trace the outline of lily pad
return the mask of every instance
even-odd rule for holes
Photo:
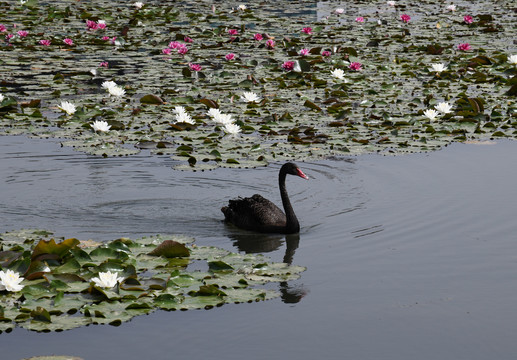
[[[476,14],[470,24],[461,21],[456,12],[444,12],[442,1],[433,0],[413,6],[390,6],[385,2],[349,2],[342,14],[336,14],[333,2],[323,2],[316,7],[310,2],[266,2],[243,11],[234,9],[235,4],[220,3],[215,10],[191,1],[177,3],[173,8],[160,4],[137,9],[129,3],[114,7],[99,0],[88,1],[88,12],[80,2],[71,3],[63,10],[50,3],[31,0],[22,6],[15,1],[1,3],[0,22],[8,29],[21,23],[28,36],[16,36],[4,42],[2,66],[9,75],[3,85],[0,106],[0,135],[28,134],[38,137],[59,139],[63,145],[94,156],[131,156],[144,149],[173,157],[174,169],[203,171],[222,166],[235,167],[266,166],[269,162],[296,159],[313,159],[367,153],[397,154],[435,150],[453,141],[469,141],[495,137],[515,138],[517,134],[516,69],[507,50],[517,36],[513,15],[504,2],[495,3],[485,0],[463,6],[464,12],[475,14],[480,9],[490,9],[490,14]],[[448,114],[429,121],[423,113],[442,101],[458,105]],[[211,109],[232,116],[235,134],[206,113]],[[183,106],[191,121],[176,121],[175,106]],[[58,108],[63,100],[72,102],[77,108],[75,113],[68,114]],[[261,100],[250,104],[242,99],[244,90],[254,92]],[[105,29],[86,28],[86,20],[104,20]],[[115,82],[119,89],[113,95],[101,85],[109,80]],[[105,121],[111,128],[94,132],[93,121]],[[353,20],[361,13],[374,14],[357,27]],[[407,23],[401,22],[400,15],[402,9],[412,19]],[[487,124],[501,124],[491,132],[481,131]],[[230,37],[226,29],[239,27],[239,35]],[[36,33],[49,40],[48,46],[37,42]],[[441,63],[447,69],[437,72],[430,68]],[[478,99],[467,108],[461,99]],[[303,33],[304,26],[313,28],[312,34]],[[462,134],[451,137],[450,127]],[[264,38],[257,41],[253,28]],[[64,38],[72,38],[73,45],[65,44]],[[311,133],[292,131],[311,128]],[[474,121],[480,126],[473,128],[468,124]],[[331,75],[341,69],[342,75]],[[178,149],[188,145],[189,151]]]
[[[23,289],[19,292],[0,291],[0,302],[9,306],[0,307],[0,331],[9,331],[17,326],[36,331],[60,331],[91,324],[107,324],[118,326],[134,317],[161,309],[168,310],[209,309],[228,303],[247,303],[271,299],[280,295],[276,291],[259,288],[267,282],[283,282],[298,278],[306,268],[271,262],[262,255],[243,255],[212,247],[199,247],[192,244],[193,239],[182,236],[160,235],[133,240],[125,238],[113,240],[95,248],[79,248],[82,242],[78,239],[46,240],[34,241],[34,234],[50,235],[52,233],[36,230],[0,234],[0,244],[6,249],[4,253],[17,260],[5,263],[10,267],[26,262],[29,276],[22,283]],[[105,285],[95,283],[93,277],[99,277],[99,272],[116,273],[117,284]],[[189,261],[204,262],[208,272],[188,271]],[[10,240],[4,243],[3,238]]]

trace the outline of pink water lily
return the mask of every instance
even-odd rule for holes
[[[109,41],[110,39],[110,37],[108,36],[103,36],[102,39],[104,41]]]
[[[305,56],[309,54],[309,49],[305,48],[304,48],[300,50],[299,55],[304,56]]]
[[[67,45],[72,46],[74,44],[72,39],[68,38],[66,38],[62,41]]]
[[[356,17],[355,21],[359,23],[363,23],[365,21],[364,17],[360,16],[358,17]]]
[[[292,71],[294,69],[295,63],[294,61],[286,61],[282,64],[282,68],[287,71]]]
[[[16,33],[21,37],[26,37],[28,34],[28,32],[23,30],[21,30]]]
[[[321,55],[325,57],[329,57],[331,56],[331,52],[327,50],[323,50],[325,51],[322,51]]]
[[[465,15],[463,18],[464,22],[467,24],[472,24],[473,22],[473,17],[469,15]]]
[[[257,33],[254,35],[254,39],[257,41],[259,41],[263,40],[263,36],[259,33]]]
[[[411,19],[411,17],[410,16],[406,14],[402,14],[400,17],[401,21],[405,22],[403,23],[408,23]]]
[[[97,22],[91,20],[87,20],[86,23],[88,30],[94,30],[98,29],[98,25]]]
[[[352,62],[351,64],[350,62],[349,69],[356,71],[357,71],[361,70],[362,64],[358,62]]]
[[[274,49],[275,45],[275,41],[271,39],[270,39],[266,41],[266,48],[270,49]]]
[[[310,27],[305,27],[301,30],[305,33],[310,35],[311,33],[312,35],[312,28]]]
[[[6,26],[2,24],[0,24],[0,32],[6,32],[7,30]]]
[[[185,55],[188,51],[187,45],[176,41],[172,41],[174,42],[170,42],[168,46],[172,49],[177,49],[177,52],[182,55]]]
[[[189,66],[190,70],[194,71],[198,72],[196,71],[201,71],[202,68],[201,65],[197,64],[189,63]]]
[[[168,48],[164,48],[163,50],[162,48],[162,53],[166,55],[170,55],[170,54],[172,50],[173,49]]]
[[[39,44],[45,46],[50,46],[51,42],[50,40],[41,40],[40,39]]]
[[[194,42],[193,41],[193,39],[187,36],[184,36],[184,41],[190,43]]]
[[[104,62],[100,62],[99,67],[103,67],[108,68],[108,62],[106,61],[102,61]]]
[[[234,60],[235,56],[235,54],[233,53],[228,53],[225,57],[225,58],[227,61],[231,61]]]
[[[229,29],[228,32],[229,35],[234,36],[238,35],[238,30],[236,29]]]
[[[458,50],[463,51],[467,51],[471,49],[471,47],[469,43],[462,43],[457,46]]]

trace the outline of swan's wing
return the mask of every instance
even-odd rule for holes
[[[260,195],[256,194],[251,197],[230,200],[228,206],[221,209],[225,215],[226,220],[234,224],[239,227],[246,229],[259,230],[263,230],[267,231],[268,228],[285,226],[286,222],[286,217],[282,210],[273,203]]]

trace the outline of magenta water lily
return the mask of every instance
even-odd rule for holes
[[[482,0],[473,5],[432,0],[415,4],[399,1],[347,2],[346,7],[324,1],[316,9],[305,2],[268,2],[266,6],[223,2],[207,6],[189,0],[170,6],[155,2],[118,2],[115,7],[99,0],[89,1],[86,9],[83,2],[72,2],[65,8],[53,7],[41,0],[36,8],[32,0],[22,6],[16,1],[0,3],[0,45],[5,78],[1,89],[0,130],[3,134],[27,134],[54,139],[79,151],[102,156],[122,156],[136,154],[144,147],[155,153],[170,156],[177,168],[208,169],[220,166],[254,167],[294,157],[313,159],[369,152],[398,153],[434,150],[452,141],[516,136],[516,53],[511,46],[517,34],[509,3]]]

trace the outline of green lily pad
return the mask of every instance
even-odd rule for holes
[[[261,284],[272,281],[283,282],[297,278],[304,268],[269,262],[267,258],[261,255],[238,254],[214,247],[199,247],[192,244],[193,239],[182,236],[160,235],[133,240],[124,238],[105,243],[98,247],[81,249],[77,247],[79,240],[71,239],[60,242],[40,240],[36,243],[33,238],[35,233],[50,234],[34,230],[16,233],[16,245],[11,248],[8,258],[17,258],[7,264],[11,267],[25,262],[32,278],[23,280],[23,289],[18,293],[0,292],[0,302],[11,306],[0,307],[0,331],[9,331],[17,326],[36,331],[61,331],[89,324],[107,324],[118,326],[134,317],[160,309],[169,310],[210,309],[228,303],[247,303],[266,300],[279,296],[277,292],[260,288]],[[109,285],[96,284],[92,279],[107,271],[115,273],[117,282]],[[191,261],[204,263],[208,272],[188,271],[188,265]],[[13,233],[0,234],[0,239],[12,239]],[[48,255],[54,255],[46,260],[40,260]]]
[[[443,4],[433,0],[410,9],[411,21],[404,25],[395,13],[403,8],[373,2],[348,4],[342,15],[336,15],[332,3],[320,3],[317,12],[312,3],[273,3],[233,12],[234,4],[220,4],[215,13],[192,2],[177,3],[173,12],[162,4],[136,12],[133,6],[112,7],[98,0],[90,1],[88,13],[76,2],[61,10],[50,4],[31,0],[23,5],[7,2],[0,22],[6,25],[23,24],[30,36],[11,38],[1,60],[10,75],[0,102],[0,135],[28,134],[35,137],[59,139],[63,145],[94,156],[130,156],[144,149],[152,149],[151,153],[169,155],[174,159],[174,170],[203,171],[222,166],[233,167],[266,166],[268,162],[296,159],[305,160],[373,152],[394,154],[435,150],[453,141],[467,141],[495,136],[513,138],[517,135],[515,65],[508,62],[508,48],[517,34],[512,13],[503,5],[484,0],[476,3],[476,8],[490,8],[490,14],[477,14],[472,25],[458,21],[456,12],[443,12]],[[441,102],[461,105],[461,99],[479,99],[468,107],[461,106],[430,124],[422,113]],[[93,19],[102,13],[108,23],[103,35],[117,28],[121,34],[114,42],[102,40],[101,31],[85,30],[85,20]],[[230,134],[206,112],[214,108],[231,116],[241,133]],[[267,29],[267,36],[276,39],[273,47],[253,38],[253,33],[245,29]],[[349,26],[346,20],[365,12],[377,15],[359,26]],[[112,80],[125,92],[121,97],[111,95],[101,84]],[[175,106],[183,106],[193,123],[176,121]],[[78,110],[70,116],[57,108],[62,101],[71,101]],[[243,101],[242,91],[254,91],[262,100],[252,103]],[[185,42],[185,35],[167,26],[173,22],[188,30],[193,42]],[[509,124],[489,133],[479,130],[493,121]],[[50,46],[36,44],[31,34],[42,34],[52,41]],[[172,40],[184,45],[188,52],[182,55],[167,46]],[[106,121],[110,130],[93,132],[93,121]],[[74,46],[64,45],[62,28],[73,34]],[[232,28],[240,24],[240,34],[230,39],[225,29]],[[440,63],[447,67],[443,72],[430,71],[431,65]],[[295,64],[293,71],[284,71],[281,65],[290,60]],[[302,23],[313,28],[311,36],[299,30]],[[355,71],[349,67],[352,62],[362,63],[361,70]],[[343,70],[341,79],[330,74],[335,69]],[[451,137],[448,127],[453,127],[462,134]],[[39,19],[53,19],[45,24],[31,18],[37,13]],[[467,42],[471,50],[463,51],[457,47]],[[295,129],[313,129],[311,133],[291,132]],[[479,128],[470,129],[468,122],[478,122]],[[228,52],[236,54],[235,59],[225,60]],[[60,70],[48,73],[48,64]],[[149,41],[149,29],[153,29],[153,40]],[[31,74],[27,77],[26,66],[31,66]],[[99,59],[107,62],[99,67]]]

